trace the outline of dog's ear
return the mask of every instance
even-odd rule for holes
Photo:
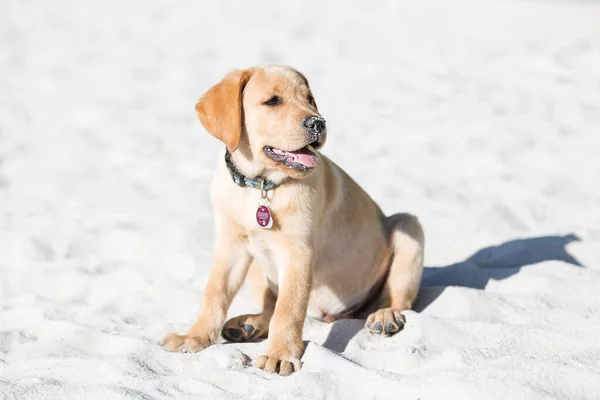
[[[250,71],[244,70],[234,70],[225,76],[223,80],[208,90],[199,100],[195,107],[199,118],[205,129],[211,134],[224,142],[228,150],[232,152],[236,150],[239,144],[242,132],[243,118],[242,93],[244,88],[251,76]]]

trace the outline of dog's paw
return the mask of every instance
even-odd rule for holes
[[[207,336],[194,336],[193,334],[187,335],[181,335],[174,333],[170,333],[162,340],[162,346],[167,350],[174,352],[191,353],[201,351],[214,343]]]
[[[266,353],[257,359],[253,365],[267,372],[277,373],[283,376],[287,376],[300,370],[302,365],[300,359],[303,353],[304,345],[300,337],[296,336],[275,335],[274,337],[270,337]]]
[[[391,336],[402,330],[406,322],[404,315],[400,311],[389,308],[384,308],[370,314],[366,321],[365,327],[372,333],[375,334]]]
[[[246,314],[230,319],[225,323],[221,334],[226,340],[234,342],[246,342],[266,337],[268,333],[269,321],[271,319],[261,314]]]
[[[291,357],[273,356],[268,355],[264,355],[255,360],[254,365],[257,367],[267,372],[277,373],[283,376],[288,376],[291,374],[300,370],[302,365],[300,359]]]

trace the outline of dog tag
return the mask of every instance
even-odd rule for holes
[[[267,206],[263,205],[258,207],[256,214],[256,220],[259,227],[266,229],[270,229],[273,225],[273,221],[270,210]]]

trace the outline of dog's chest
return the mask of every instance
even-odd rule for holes
[[[247,248],[249,253],[260,267],[267,279],[277,286],[280,282],[283,269],[289,262],[290,255],[296,243],[303,241],[308,229],[310,219],[302,216],[305,210],[298,202],[306,196],[298,195],[298,188],[290,185],[285,187],[280,187],[268,193],[268,199],[261,199],[261,190],[234,188],[229,191],[217,192],[214,201],[218,208],[218,212],[224,213],[241,225],[245,231],[247,239]],[[264,218],[264,210],[260,211],[262,215],[258,216],[259,206],[267,205],[272,223],[270,228],[261,225],[257,219]]]
[[[248,239],[248,250],[258,265],[259,265],[265,276],[270,282],[276,286],[278,286],[280,279],[280,272],[277,267],[278,263],[277,257],[278,251],[269,239],[269,235],[256,229],[261,229],[260,227],[249,232]]]
[[[270,229],[261,227],[256,217],[258,205],[245,208],[244,224],[246,228],[248,251],[262,270],[267,279],[273,284],[278,285],[281,281],[284,268],[290,261],[290,255],[293,249],[292,243],[296,242],[289,235],[281,231],[282,225],[286,224],[289,218],[282,218],[283,216],[276,204],[270,208],[270,213],[275,222]]]

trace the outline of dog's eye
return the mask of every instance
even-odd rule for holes
[[[307,98],[308,103],[312,105],[315,105],[314,97],[313,96],[309,94]]]
[[[273,96],[268,100],[263,103],[264,105],[271,106],[271,107],[276,106],[282,104],[282,100],[281,98],[277,96]]]

